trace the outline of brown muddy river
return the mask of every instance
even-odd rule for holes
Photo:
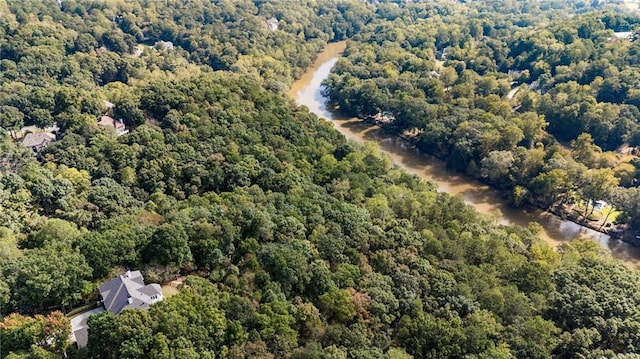
[[[509,206],[497,191],[478,181],[446,168],[444,162],[432,156],[420,153],[401,139],[386,133],[378,127],[366,124],[357,119],[347,118],[327,109],[326,98],[321,94],[323,80],[327,77],[346,46],[346,42],[330,43],[319,55],[314,64],[291,86],[289,94],[298,104],[307,106],[311,112],[332,122],[335,128],[348,139],[358,142],[370,141],[377,144],[382,153],[390,157],[396,166],[436,184],[439,190],[454,195],[460,195],[465,202],[481,213],[490,215],[502,224],[526,225],[531,222],[538,222],[543,228],[539,236],[551,245],[555,246],[579,237],[588,237],[598,242],[615,257],[626,262],[634,268],[640,268],[640,248],[628,244],[617,240],[610,239],[608,235],[583,227],[577,224],[536,208],[515,209]]]

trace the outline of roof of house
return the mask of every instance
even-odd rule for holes
[[[72,342],[76,342],[77,348],[82,348],[86,347],[88,339],[88,318],[101,312],[105,310],[103,309],[105,308],[99,307],[78,314],[70,318],[70,323],[72,332],[71,339]]]
[[[41,146],[48,143],[55,141],[55,135],[47,132],[40,132],[38,133],[29,133],[24,136],[22,143],[26,147],[34,147]]]
[[[87,346],[88,340],[88,327],[84,327],[73,332],[73,335],[75,339],[76,345],[80,348],[84,348]]]
[[[107,100],[103,100],[102,102],[105,107],[109,109],[113,108],[114,106],[115,108],[115,104]]]
[[[633,37],[634,33],[631,31],[625,31],[623,32],[614,32],[614,37],[618,38],[619,39],[628,39]]]
[[[100,117],[98,124],[104,126],[111,127],[117,129],[126,127],[125,126],[123,122],[124,121],[113,119],[112,117],[108,116],[105,115]]]
[[[265,21],[268,29],[272,31],[274,31],[278,30],[278,24],[279,26],[278,20],[274,17],[270,18]]]
[[[160,47],[165,50],[170,50],[174,48],[174,46],[173,42],[169,41],[157,41],[155,44],[155,46]]]
[[[126,309],[148,309],[151,304],[162,300],[162,291],[159,284],[151,284],[145,285],[143,277],[140,271],[128,271],[124,274],[119,276],[100,286],[99,290],[102,296],[105,309],[113,314],[117,314]]]

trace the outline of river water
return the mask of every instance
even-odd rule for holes
[[[382,152],[393,160],[394,164],[406,171],[436,184],[439,190],[454,195],[460,195],[466,203],[475,207],[478,212],[492,216],[501,224],[526,225],[531,222],[538,222],[544,228],[538,235],[550,245],[555,246],[579,237],[588,237],[598,242],[612,253],[614,257],[624,261],[634,268],[640,268],[640,249],[621,241],[610,239],[608,235],[595,231],[536,208],[515,209],[509,206],[497,191],[478,181],[446,168],[444,162],[432,156],[421,153],[398,137],[388,134],[378,127],[366,124],[357,119],[347,118],[327,108],[327,100],[321,93],[323,80],[327,77],[346,46],[346,42],[329,43],[318,57],[313,65],[291,86],[289,94],[298,104],[307,106],[311,112],[332,122],[335,128],[348,139],[358,142],[370,141],[376,143]]]

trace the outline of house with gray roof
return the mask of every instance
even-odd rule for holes
[[[94,309],[80,313],[70,319],[71,329],[70,341],[76,344],[78,348],[83,348],[87,346],[88,338],[88,320],[90,316],[98,314],[105,310],[101,307],[99,307]]]
[[[100,286],[99,290],[103,300],[103,304],[106,310],[116,315],[125,309],[141,309],[145,310],[149,309],[150,305],[163,300],[162,290],[160,285],[154,283],[145,285],[143,276],[140,271],[128,271],[124,274],[119,276]]]
[[[38,152],[52,142],[56,141],[56,137],[54,134],[46,132],[40,132],[36,133],[27,133],[22,140],[23,146],[30,148],[37,152]]]

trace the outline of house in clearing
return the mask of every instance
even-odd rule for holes
[[[277,31],[279,28],[279,24],[278,20],[274,17],[270,18],[265,21],[267,29],[270,31]]]
[[[101,116],[99,120],[98,125],[105,127],[112,128],[115,130],[117,136],[123,135],[129,132],[126,128],[125,123],[121,120],[117,120],[109,116],[104,115],[106,116]]]
[[[126,273],[115,278],[105,283],[98,288],[103,299],[103,307],[96,308],[79,314],[71,319],[71,342],[75,342],[78,348],[82,348],[86,347],[88,339],[88,318],[105,310],[106,310],[117,316],[123,309],[137,309],[148,310],[150,305],[163,300],[163,296],[160,284],[149,284],[145,285],[143,276],[140,271],[127,271]]]
[[[22,140],[23,146],[30,148],[36,152],[38,152],[42,149],[46,147],[52,142],[56,141],[56,137],[54,134],[46,132],[39,132],[37,133],[30,133],[26,134]]]
[[[128,271],[124,274],[119,276],[100,286],[99,290],[103,300],[104,309],[116,315],[125,309],[141,309],[145,310],[149,309],[150,305],[163,300],[162,290],[160,285],[154,283],[145,285],[143,276],[140,271]]]

